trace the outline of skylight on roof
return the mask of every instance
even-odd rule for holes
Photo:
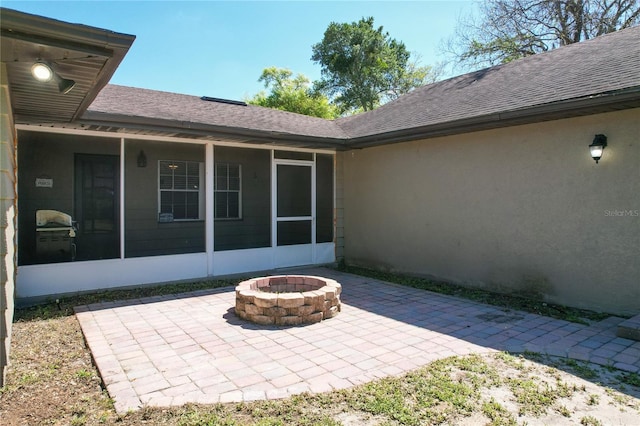
[[[243,101],[239,101],[226,99],[211,97],[205,96],[201,96],[201,100],[210,102],[214,102],[227,104],[243,106],[248,106],[246,105],[248,104]]]

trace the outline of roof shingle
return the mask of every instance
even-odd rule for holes
[[[501,65],[466,74],[419,88],[375,110],[337,120],[340,127],[352,138],[374,135],[501,113],[519,110],[566,100],[582,98],[640,86],[640,26],[638,26]]]
[[[87,111],[92,114],[99,113],[172,121],[183,124],[192,123],[235,129],[249,129],[271,133],[296,135],[323,138],[344,139],[348,136],[333,122],[324,119],[251,105],[242,105],[202,100],[200,97],[117,85],[107,85]]]
[[[432,128],[443,129],[451,133],[466,131],[460,123],[471,121],[475,123],[489,123],[494,127],[509,125],[505,118],[515,112],[524,114],[546,105],[560,105],[564,102],[575,100],[587,100],[606,95],[631,94],[631,101],[626,107],[640,107],[640,25],[544,53],[524,58],[505,64],[466,74],[419,88],[375,110],[335,120],[328,120],[250,105],[245,106],[206,101],[194,96],[112,85],[106,87],[87,111],[92,120],[102,117],[107,122],[117,116],[161,121],[172,127],[188,129],[194,124],[225,130],[230,134],[246,131],[272,136],[298,137],[333,143],[336,147],[359,143],[374,138],[376,143],[410,139],[412,130],[421,131]]]

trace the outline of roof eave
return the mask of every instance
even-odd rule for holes
[[[105,126],[119,129],[123,132],[130,130],[145,130],[162,133],[169,135],[176,133],[188,134],[194,137],[218,138],[222,140],[242,141],[254,143],[275,145],[284,143],[307,148],[315,148],[343,150],[347,148],[345,139],[305,135],[237,127],[213,125],[186,121],[171,120],[106,113],[88,110],[76,123],[86,126]]]
[[[0,8],[2,13],[1,37],[16,40],[38,46],[52,47],[83,52],[89,55],[106,58],[104,64],[91,83],[91,87],[84,95],[78,104],[72,117],[68,117],[68,122],[79,118],[93,102],[101,90],[109,81],[124,58],[135,39],[135,36],[80,24],[69,23],[53,19],[4,8]],[[26,121],[39,119],[36,117],[24,117]],[[66,73],[68,78],[74,78],[73,74]],[[20,116],[15,120],[23,120]]]
[[[384,133],[351,138],[346,145],[352,149],[358,149],[376,146],[466,133],[525,124],[568,118],[640,107],[640,85],[619,91],[599,94],[581,98],[566,100],[503,112],[471,117],[432,125],[410,128]]]

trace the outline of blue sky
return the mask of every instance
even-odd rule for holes
[[[470,1],[182,1],[1,1],[1,6],[68,22],[79,23],[137,36],[136,40],[110,83],[202,96],[242,99],[264,89],[257,81],[263,69],[270,66],[285,67],[314,79],[320,78],[320,66],[311,61],[311,46],[320,41],[329,22],[352,22],[368,16],[374,16],[376,26],[381,26],[394,38],[404,42],[408,49],[419,54],[423,65],[441,62],[438,49],[441,40],[452,35],[458,15],[470,12],[474,3]]]

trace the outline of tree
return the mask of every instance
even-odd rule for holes
[[[410,54],[403,43],[391,38],[387,32],[383,32],[383,27],[374,28],[374,18],[370,17],[351,23],[330,23],[321,42],[312,46],[312,61],[321,65],[321,80],[315,83],[315,89],[327,95],[342,113],[360,110],[371,110],[383,103],[409,91],[416,87],[435,81],[436,73],[429,67],[419,67],[416,61],[411,61]]]
[[[479,4],[479,17],[468,16],[459,20],[454,38],[447,43],[444,50],[453,55],[455,61],[467,68],[477,68],[504,63],[523,57],[539,53],[561,46],[578,42],[635,25],[640,22],[640,8],[638,0],[486,0]]]
[[[328,98],[320,93],[312,90],[310,80],[300,73],[293,78],[293,72],[287,69],[273,67],[264,69],[258,81],[263,82],[266,89],[271,90],[268,94],[263,91],[253,96],[254,97],[247,100],[248,103],[265,107],[312,116],[331,119],[338,117],[338,112],[336,108],[330,104]]]

